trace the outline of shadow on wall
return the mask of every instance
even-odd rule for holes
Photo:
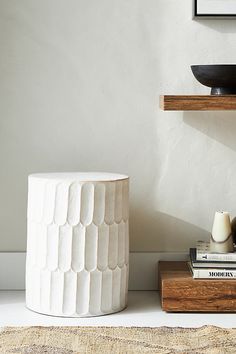
[[[172,216],[161,212],[149,209],[141,208],[136,209],[131,206],[130,215],[130,248],[132,252],[141,250],[144,252],[178,252],[188,251],[190,247],[194,247],[197,239],[205,240],[209,240],[209,232],[194,225]],[[153,247],[150,249],[150,244]]]
[[[236,28],[235,19],[213,19],[209,20],[203,19],[195,19],[199,24],[200,25],[207,27],[213,30],[221,33],[232,34],[236,33]]]
[[[227,112],[184,112],[183,117],[183,121],[188,125],[200,131],[209,137],[219,142],[233,150],[236,151],[236,112]]]

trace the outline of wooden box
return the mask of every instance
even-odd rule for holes
[[[159,285],[162,309],[168,312],[236,312],[236,280],[204,279],[193,279],[190,271],[186,262],[179,262],[159,261]]]

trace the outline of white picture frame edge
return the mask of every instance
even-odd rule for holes
[[[232,19],[230,20],[236,19],[236,13],[234,14],[198,14],[197,11],[197,4],[198,0],[192,0],[192,19],[195,20],[214,19],[212,20],[219,19]]]

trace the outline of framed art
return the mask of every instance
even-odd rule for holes
[[[236,17],[236,0],[194,0],[194,17],[203,17],[209,18],[213,17],[217,18],[221,18]]]

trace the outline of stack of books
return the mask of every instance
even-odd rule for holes
[[[193,278],[210,279],[231,279],[236,278],[236,248],[235,252],[227,253],[210,253],[210,242],[198,241],[195,248],[190,248],[190,260],[188,263],[190,269],[192,273]]]

